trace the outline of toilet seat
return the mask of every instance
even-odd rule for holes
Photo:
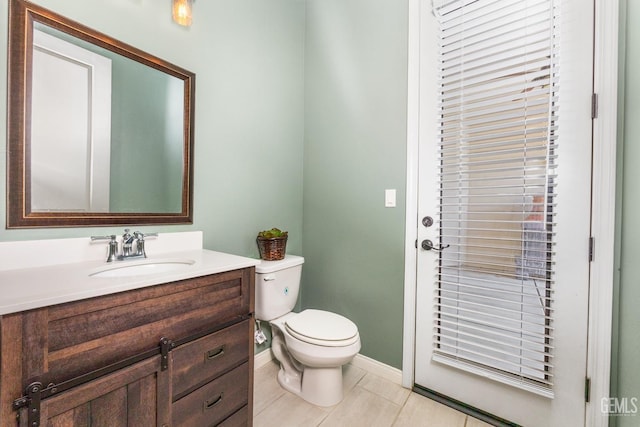
[[[322,346],[333,347],[340,347],[352,345],[359,340],[359,336],[357,326],[350,320],[338,314],[321,310],[307,309],[289,318],[284,322],[286,330],[290,335],[306,343]]]

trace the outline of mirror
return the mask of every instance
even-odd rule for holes
[[[192,223],[192,168],[195,75],[190,72],[24,0],[10,0],[7,177],[7,228],[74,226],[165,224]]]

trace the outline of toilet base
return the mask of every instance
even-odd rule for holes
[[[306,401],[317,406],[327,407],[338,404],[343,398],[343,387],[342,366],[330,368],[317,368],[305,367],[301,373],[301,377],[297,375],[292,376],[287,374],[281,366],[278,376],[278,382],[284,389],[298,395]]]
[[[330,368],[317,368],[305,367],[303,372],[301,397],[307,401],[318,406],[322,406],[326,407],[335,405],[343,400],[343,385],[342,366]]]
[[[292,373],[286,371],[282,365],[281,365],[277,376],[278,382],[282,388],[288,391],[297,395],[300,395],[301,391],[302,372],[295,371]]]

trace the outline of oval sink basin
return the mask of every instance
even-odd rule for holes
[[[104,267],[99,270],[91,272],[88,276],[104,278],[143,276],[153,274],[174,272],[187,269],[193,265],[196,261],[188,259],[153,260],[138,262],[132,264],[128,261],[124,261],[120,264]]]

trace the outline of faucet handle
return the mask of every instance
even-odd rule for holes
[[[105,236],[92,236],[90,237],[91,241],[108,240],[112,240],[110,241],[116,240],[116,235],[107,235]]]
[[[159,233],[147,233],[145,234],[141,232],[137,231],[136,231],[132,234],[135,236],[136,242],[136,255],[138,256],[142,256],[145,258],[147,257],[144,244],[145,242],[145,237],[157,237]]]
[[[107,257],[106,262],[111,262],[115,260],[117,256],[118,248],[118,243],[116,239],[116,235],[110,235],[106,236],[91,236],[91,241],[109,240],[108,246]]]
[[[149,233],[143,233],[139,231],[136,231],[132,234],[139,240],[145,241],[144,240],[144,238],[147,237],[157,237],[158,235],[158,233],[157,232]]]

